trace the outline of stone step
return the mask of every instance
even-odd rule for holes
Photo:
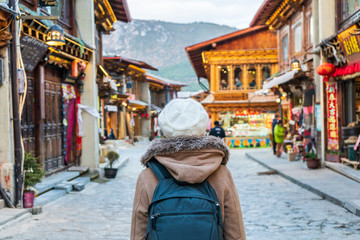
[[[97,171],[90,171],[86,173],[80,176],[83,177],[89,177],[91,180],[92,181],[98,178],[99,178],[99,172]]]
[[[54,188],[57,184],[62,183],[62,182],[71,180],[79,176],[80,174],[80,172],[60,172],[45,178],[44,177],[43,181],[35,185],[35,189],[38,191],[38,195],[42,194],[47,191]]]
[[[75,191],[81,191],[85,188],[86,184],[87,184],[91,181],[90,177],[79,177],[71,181],[63,182],[63,184],[66,184],[72,186],[72,190]]]
[[[54,188],[54,189],[61,190],[65,190],[66,192],[67,193],[68,193],[73,190],[73,188],[71,184],[61,183],[59,184],[57,184]]]
[[[25,209],[9,208],[5,208],[0,210],[0,226],[4,225],[26,214],[30,214],[29,213],[31,209]]]
[[[43,206],[50,202],[54,201],[63,196],[67,194],[66,190],[60,189],[53,189],[55,190],[51,190],[35,198],[34,203],[34,205],[39,205]]]
[[[0,199],[0,209],[6,208],[5,207],[5,200],[4,199]]]
[[[73,166],[67,169],[69,170],[66,171],[73,172],[79,172],[80,174],[81,175],[88,172],[89,171],[89,167],[77,166]]]

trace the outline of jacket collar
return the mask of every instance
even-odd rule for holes
[[[225,144],[223,140],[219,138],[211,136],[198,137],[188,136],[179,136],[181,137],[169,138],[162,138],[154,140],[151,143],[145,154],[141,158],[141,163],[146,166],[146,162],[150,160],[153,157],[158,156],[162,156],[174,153],[181,152],[201,151],[212,150],[219,150],[224,152],[224,156],[221,164],[226,165],[229,159],[229,148]]]

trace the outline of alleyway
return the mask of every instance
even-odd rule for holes
[[[360,231],[360,218],[335,205],[330,203],[282,178],[276,175],[257,175],[257,172],[267,171],[266,169],[245,157],[245,150],[233,150],[229,165],[240,195],[247,236],[248,240],[294,240],[308,240],[312,239],[327,240],[347,239],[352,240],[359,239]],[[139,156],[145,151],[146,143],[139,143],[134,147],[127,149],[123,154],[129,156],[130,160],[125,168],[121,169],[116,179],[105,183],[90,183],[85,190],[79,193],[72,193],[44,207],[44,212],[23,223],[19,227],[15,226],[0,232],[0,239],[49,239],[53,240],[62,239],[118,239],[125,240],[129,239],[129,233],[131,216],[132,200],[137,176],[142,169],[139,162]],[[271,150],[264,150],[264,158]]]

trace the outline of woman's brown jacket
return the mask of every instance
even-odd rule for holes
[[[216,192],[221,208],[222,212],[225,240],[245,240],[245,234],[240,204],[238,194],[232,176],[226,166],[229,159],[229,150],[222,140],[211,136],[205,137],[180,137],[154,140],[147,151],[142,157],[141,161],[145,166],[147,161],[154,157],[163,165],[165,166],[175,179],[182,182],[195,183],[200,183],[207,179]],[[133,207],[131,230],[131,240],[138,240],[145,239],[147,229],[148,213],[148,208],[151,202],[158,180],[150,168],[146,168],[140,174],[137,181]]]

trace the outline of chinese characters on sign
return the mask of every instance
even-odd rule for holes
[[[357,30],[357,26],[355,25],[351,27],[342,32],[338,35],[338,38],[344,53],[345,53],[348,63],[355,62],[358,58],[359,60],[360,53],[359,40],[358,36],[353,35],[354,30]]]
[[[326,84],[327,100],[327,113],[328,121],[327,119],[328,137],[328,149],[331,150],[338,150],[339,148],[338,124],[337,105],[337,83],[335,82],[327,82]]]

